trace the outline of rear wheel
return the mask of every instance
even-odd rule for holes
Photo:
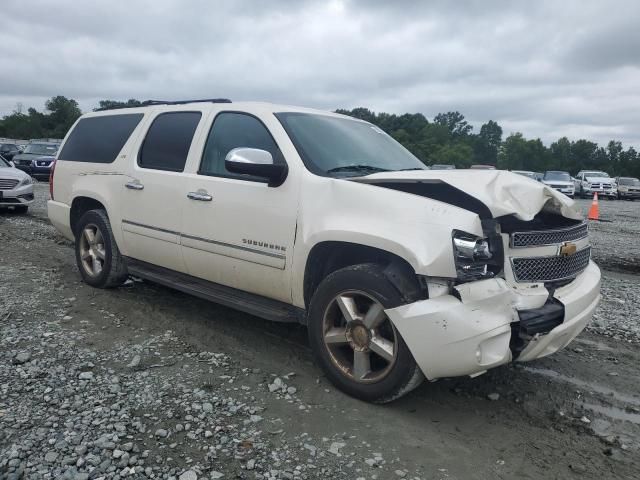
[[[78,223],[76,231],[75,251],[77,264],[84,281],[92,286],[100,288],[108,288],[121,285],[128,277],[126,266],[115,241],[107,214],[104,210],[90,210],[83,215]]]
[[[344,268],[333,273],[322,281],[312,299],[309,311],[309,338],[316,358],[332,383],[350,395],[368,401],[383,403],[396,399],[412,390],[422,382],[424,377],[402,337],[385,313],[385,309],[396,307],[404,303],[401,295],[386,277],[381,266],[374,264],[362,264]]]

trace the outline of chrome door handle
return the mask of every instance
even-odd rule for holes
[[[212,196],[207,193],[207,192],[203,190],[200,190],[196,192],[191,192],[187,193],[187,197],[190,199],[200,201],[212,201]]]
[[[133,181],[125,184],[125,187],[129,189],[136,190],[143,190],[145,186],[137,181]]]

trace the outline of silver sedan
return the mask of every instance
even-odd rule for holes
[[[34,200],[33,183],[31,176],[16,168],[8,161],[4,157],[0,156],[0,208],[9,207],[20,213],[26,213],[29,206]]]

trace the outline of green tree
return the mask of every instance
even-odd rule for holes
[[[497,163],[498,152],[502,141],[502,129],[498,123],[492,120],[491,120],[481,126],[480,132],[473,143],[474,153],[474,163],[496,165]]]
[[[472,126],[468,124],[463,115],[457,111],[452,112],[440,113],[434,117],[434,123],[446,126],[452,137],[457,137],[469,135],[472,131]]]
[[[502,169],[517,170],[543,171],[547,169],[549,165],[549,155],[548,151],[540,139],[530,140],[525,139],[520,132],[509,135],[502,146],[498,159],[498,167]]]
[[[73,124],[82,114],[77,102],[72,99],[68,99],[63,96],[57,96],[52,98],[45,103],[46,110],[51,113],[43,116],[43,122],[45,126],[46,136],[53,138],[63,138],[68,130]]]
[[[429,164],[447,164],[454,165],[458,168],[467,168],[472,164],[473,152],[472,147],[464,143],[459,142],[444,145],[430,155],[429,160]]]

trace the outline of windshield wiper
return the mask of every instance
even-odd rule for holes
[[[327,173],[352,172],[367,172],[371,173],[382,172],[386,172],[390,170],[386,169],[369,165],[348,165],[346,166],[342,166],[329,169]]]
[[[428,170],[425,168],[418,167],[414,167],[412,168],[408,168],[396,170],[394,171],[406,171],[423,170]]]

